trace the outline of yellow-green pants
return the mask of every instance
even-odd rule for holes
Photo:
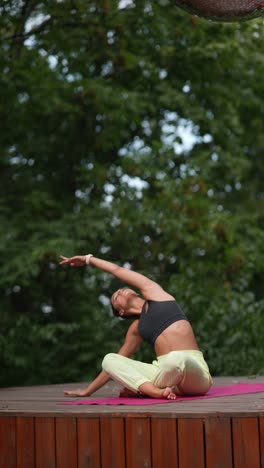
[[[145,363],[128,358],[118,354],[110,353],[105,356],[102,363],[102,367],[112,378],[123,386],[133,391],[138,392],[141,385],[146,382],[150,382],[160,388],[171,387],[175,387],[176,393],[182,395],[201,395],[206,393],[210,388],[212,384],[212,379],[207,364],[204,359],[202,352],[195,350],[185,350],[183,351],[173,351],[165,355],[160,356],[150,364]]]

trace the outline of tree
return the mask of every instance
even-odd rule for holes
[[[1,8],[1,29],[2,43],[0,51],[1,77],[1,183],[0,187],[1,213],[1,345],[5,372],[1,385],[61,381],[92,377],[106,351],[116,351],[126,327],[112,320],[109,311],[109,297],[117,282],[98,271],[62,269],[58,265],[59,254],[92,253],[124,264],[151,276],[175,295],[190,317],[214,374],[263,373],[262,345],[259,334],[263,321],[263,160],[262,155],[264,143],[262,132],[263,112],[260,101],[263,94],[262,19],[240,24],[213,23],[187,15],[170,2],[132,1],[124,5],[114,0],[90,2],[20,2],[9,0]],[[146,346],[138,357],[151,358],[151,352]],[[105,323],[111,332],[106,335],[103,329]]]

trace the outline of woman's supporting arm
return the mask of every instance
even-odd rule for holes
[[[126,338],[123,344],[118,353],[126,357],[131,357],[136,351],[139,347],[142,341],[142,339],[138,333],[137,328],[138,330],[138,320],[134,320],[127,331]],[[111,379],[109,375],[103,370],[86,388],[82,389],[75,390],[69,391],[68,390],[64,391],[64,395],[75,396],[91,396],[95,392],[105,385]]]
[[[91,395],[102,387],[110,380],[110,376],[104,371],[101,371],[101,372],[87,387],[83,389],[71,390],[65,390],[64,393],[65,395],[74,396],[89,396]]]

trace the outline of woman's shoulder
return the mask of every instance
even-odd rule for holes
[[[158,301],[175,300],[175,298],[170,294],[163,289],[159,284],[152,281],[150,282],[149,282],[148,286],[142,289],[141,290],[142,296],[143,294],[144,299],[149,300]]]
[[[155,291],[152,291],[148,296],[146,299],[147,299],[147,301],[159,302],[166,301],[174,301],[176,300],[175,297],[168,293],[164,290],[161,288],[160,288]]]

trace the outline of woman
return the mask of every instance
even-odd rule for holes
[[[86,388],[75,391],[65,391],[65,395],[80,396],[90,396],[110,380],[111,378],[125,387],[119,396],[136,396],[136,394],[153,398],[175,399],[179,395],[204,395],[212,385],[212,380],[208,367],[198,346],[191,326],[187,318],[176,302],[175,298],[156,283],[143,275],[112,263],[90,255],[67,257],[61,256],[60,265],[68,265],[76,267],[91,265],[111,274],[124,283],[140,291],[141,297],[133,290],[128,288],[116,290],[111,298],[111,303],[114,314],[124,318],[134,317],[133,321],[128,329],[124,343],[117,354],[111,353],[105,356],[102,363],[103,370]],[[153,344],[157,358],[151,365],[130,359],[139,347],[143,339]]]

